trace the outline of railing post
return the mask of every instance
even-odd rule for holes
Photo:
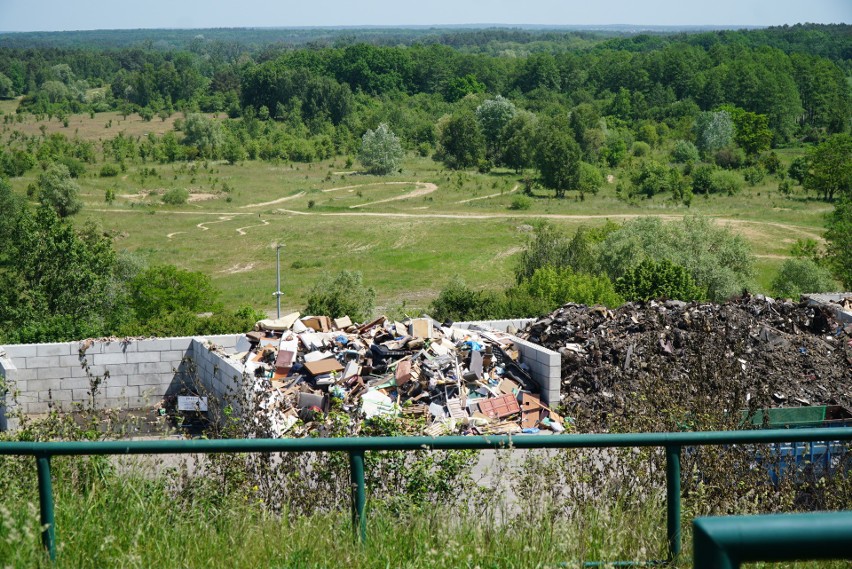
[[[40,522],[42,529],[42,541],[51,561],[55,561],[56,555],[55,536],[54,505],[49,455],[38,455],[36,458],[39,496],[40,502]]]
[[[353,531],[355,532],[356,538],[362,543],[366,543],[366,520],[364,514],[366,500],[364,462],[364,450],[349,450],[351,485],[351,502]]]
[[[681,554],[681,475],[680,461],[681,447],[677,445],[666,445],[666,452],[667,511],[668,560],[673,561]]]

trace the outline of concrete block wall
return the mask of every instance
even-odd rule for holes
[[[89,403],[93,377],[102,379],[94,402],[98,408],[142,408],[156,403],[165,396],[176,393],[185,385],[191,385],[194,380],[190,375],[192,358],[201,352],[195,349],[195,345],[204,345],[206,353],[209,342],[233,351],[240,335],[225,335],[203,338],[184,337],[137,340],[125,340],[13,345],[0,346],[0,375],[10,391],[5,400],[6,407],[0,409],[0,429],[14,428],[16,423],[9,417],[18,411],[28,415],[46,413],[52,405],[68,410],[76,404],[84,405]]]
[[[556,352],[511,335],[512,340],[521,354],[521,362],[529,366],[531,377],[541,386],[541,397],[549,405],[558,405],[561,398],[561,355]],[[536,320],[534,319],[517,319],[515,320],[506,320],[463,322],[454,323],[453,326],[466,329],[470,329],[479,326],[505,332],[511,326],[519,330]]]
[[[234,345],[226,346],[209,338],[196,338],[192,345],[191,362],[198,379],[208,396],[216,397],[220,404],[226,403],[232,406],[238,415],[241,411],[239,404],[241,399],[239,389],[251,387],[242,381],[244,370],[243,364],[224,357],[219,352],[211,350],[216,345],[225,348],[226,353],[232,353],[236,340],[235,336]]]

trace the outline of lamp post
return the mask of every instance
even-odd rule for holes
[[[281,319],[280,318],[281,309],[280,302],[280,298],[283,293],[280,291],[281,286],[280,285],[281,281],[280,274],[280,250],[282,246],[280,243],[276,243],[276,262],[277,284],[276,290],[273,294],[273,296],[276,296],[277,304],[277,318]]]

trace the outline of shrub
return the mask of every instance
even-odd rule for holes
[[[530,279],[506,292],[509,300],[523,296],[527,296],[544,301],[544,312],[548,312],[568,302],[572,302],[589,305],[604,305],[610,307],[616,307],[622,304],[623,300],[616,291],[611,280],[605,275],[595,275],[584,273],[576,273],[567,267],[558,267],[547,266],[536,270]],[[513,314],[518,316],[523,314]]]
[[[627,300],[646,301],[662,298],[684,300],[682,301],[702,300],[705,296],[703,290],[697,286],[685,267],[673,263],[667,259],[658,262],[651,259],[645,259],[638,265],[629,270],[615,282],[615,291]]]
[[[828,269],[819,265],[809,258],[800,258],[798,259],[789,259],[784,262],[772,283],[772,289],[777,296],[796,299],[801,293],[815,293],[835,290],[837,286]]]
[[[441,290],[438,296],[430,305],[430,314],[439,321],[460,321],[498,318],[503,315],[503,308],[496,294],[489,291],[476,291],[468,287],[460,277],[456,276]]]
[[[514,210],[528,210],[532,205],[532,199],[524,195],[520,195],[514,197],[510,205],[509,204],[509,209]]]
[[[170,205],[181,205],[186,203],[189,197],[189,191],[184,188],[173,188],[168,190],[163,194],[162,199],[163,202]]]
[[[631,152],[634,156],[638,157],[642,157],[647,156],[650,152],[650,146],[648,143],[641,141],[637,141],[632,144]]]
[[[735,195],[741,191],[742,187],[742,183],[739,177],[734,172],[720,171],[713,173],[711,189],[712,193],[725,193],[728,195]]]
[[[692,216],[677,222],[665,223],[657,218],[646,217],[626,222],[620,229],[609,234],[599,246],[596,272],[604,272],[616,281],[644,259],[652,259],[658,262],[667,259],[673,263],[686,268],[696,285],[705,290],[708,299],[715,302],[723,301],[745,289],[751,288],[754,261],[747,243],[743,238],[724,227],[719,227],[705,217]]]
[[[717,151],[714,156],[715,163],[721,167],[727,169],[737,169],[741,167],[745,161],[745,154],[740,148],[726,147]]]
[[[743,172],[743,176],[745,180],[749,185],[753,187],[759,184],[765,177],[765,172],[761,167],[757,166],[751,166],[753,167],[746,168]]]
[[[100,173],[100,177],[113,177],[118,176],[120,170],[117,164],[107,163],[101,167]]]
[[[375,294],[374,289],[364,286],[362,273],[344,270],[339,272],[333,277],[329,275],[325,275],[318,280],[311,290],[305,310],[306,314],[325,315],[335,318],[347,316],[356,321],[364,321],[370,318],[374,310]]]
[[[675,145],[671,153],[671,158],[673,162],[680,163],[691,163],[699,161],[699,152],[697,148],[693,143],[683,140],[678,140]]]
[[[599,192],[600,187],[602,187],[604,183],[604,177],[600,170],[595,166],[585,162],[580,162],[579,190],[581,194],[589,193],[595,195]]]

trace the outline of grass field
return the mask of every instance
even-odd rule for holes
[[[93,165],[79,181],[85,206],[77,221],[93,220],[115,236],[116,248],[137,252],[153,263],[169,263],[210,274],[229,305],[248,304],[266,311],[274,310],[275,270],[275,243],[282,243],[282,310],[303,308],[308,290],[321,274],[347,269],[362,271],[365,283],[377,290],[379,309],[418,312],[456,274],[475,287],[501,287],[511,282],[513,266],[536,220],[546,219],[567,229],[648,215],[673,219],[695,214],[710,216],[747,238],[757,256],[758,285],[765,291],[796,238],[820,239],[829,205],[798,193],[786,198],[777,192],[777,180],[770,178],[736,196],[695,196],[690,207],[673,203],[668,196],[628,201],[619,199],[615,190],[621,171],[606,172],[614,177],[596,196],[558,200],[539,191],[528,210],[509,209],[520,190],[520,175],[499,169],[488,174],[446,171],[439,162],[410,155],[398,174],[380,178],[359,173],[357,165],[347,168],[343,157],[312,164],[252,162],[230,165],[223,162],[130,164],[118,177],[99,178],[100,164]],[[102,113],[95,116],[71,115],[67,129],[54,119],[46,128],[94,140],[115,136],[120,130],[132,135],[170,130],[174,118],[144,122],[135,114],[124,120],[117,113]],[[189,203],[175,207],[162,204],[161,193],[176,186],[191,191]],[[38,135],[40,126],[31,116],[26,123],[7,126]],[[22,192],[38,173],[31,171],[27,176],[12,180],[13,187]],[[103,201],[108,187],[118,196],[112,205]],[[789,161],[796,151],[782,151],[782,160]],[[0,106],[7,113],[13,102],[5,101]]]

